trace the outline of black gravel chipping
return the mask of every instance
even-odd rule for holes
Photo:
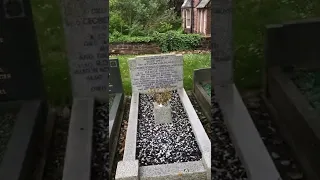
[[[70,119],[68,118],[63,118],[63,117],[61,113],[62,112],[58,113],[57,118],[54,125],[51,143],[48,154],[44,171],[43,180],[62,180],[64,163],[65,154],[67,142]]]
[[[242,164],[238,156],[230,138],[229,133],[225,124],[223,118],[220,108],[215,98],[214,90],[212,90],[211,102],[212,106],[212,126],[213,136],[211,142],[212,149],[211,150],[211,156],[212,163],[211,165],[212,171],[211,180],[245,180],[248,178],[245,169]]]
[[[1,113],[0,116],[0,164],[1,164],[4,154],[5,154],[6,148],[12,134],[17,115],[19,109],[7,109],[9,110],[5,113]]]
[[[91,180],[105,180],[109,179],[109,140],[109,121],[108,123],[109,117],[109,104],[107,101],[106,103],[96,102],[95,106],[94,121],[93,135],[92,154],[91,178]]]
[[[293,154],[290,147],[284,140],[284,139],[278,131],[268,111],[267,107],[261,97],[258,93],[249,93],[243,96],[244,101],[247,107],[257,129],[261,137],[281,176],[282,180],[305,180],[305,178],[301,168]]]
[[[154,101],[152,95],[144,94],[140,94],[139,101],[138,125],[137,144],[137,149],[136,156],[139,161],[141,166],[175,163],[176,162],[180,162],[197,161],[201,159],[202,155],[198,146],[186,113],[177,92],[173,91],[172,97],[170,101],[172,112],[173,123],[157,125],[154,123],[153,110],[153,103]]]

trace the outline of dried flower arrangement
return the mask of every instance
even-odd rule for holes
[[[160,92],[158,89],[151,89],[150,88],[149,93],[153,95],[155,102],[159,104],[160,106],[164,105],[168,105],[168,103],[172,96],[172,93],[170,89],[166,88],[164,89],[165,90]]]

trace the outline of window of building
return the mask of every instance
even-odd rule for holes
[[[190,9],[186,9],[185,13],[186,11],[186,28],[190,28],[191,26],[191,10]]]

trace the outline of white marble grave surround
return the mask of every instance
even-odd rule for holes
[[[70,77],[71,75],[72,89],[73,97],[108,97],[108,47],[107,49],[108,41],[108,0],[94,0],[90,1],[86,0],[60,0],[64,25],[64,29],[68,54]]]
[[[195,180],[193,179],[202,180],[211,180],[211,143],[195,111],[184,89],[178,89],[179,96],[184,107],[187,113],[189,119],[197,142],[199,147],[202,154],[202,159],[199,161],[188,162],[168,164],[155,165],[145,166],[139,166],[138,160],[136,158],[136,140],[138,117],[139,93],[133,91],[131,101],[128,126],[125,143],[125,147],[123,159],[122,161],[118,162],[115,180],[157,180],[174,179]]]
[[[136,58],[132,58],[128,60],[130,71],[131,80],[132,88],[132,92],[146,93],[151,89],[156,89],[160,92],[166,89],[163,88],[174,89],[183,88],[183,55],[167,54],[160,54],[158,55],[137,56]]]

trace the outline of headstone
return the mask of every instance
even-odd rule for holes
[[[282,24],[268,25],[266,33],[266,51],[267,67],[281,66],[282,67],[294,67],[310,69],[320,69],[320,50],[320,19],[314,19],[295,21]]]
[[[163,55],[137,56],[135,59],[129,59],[130,77],[131,75],[132,92],[148,93],[150,89],[156,89],[160,92],[166,89],[176,89],[183,88],[183,55],[165,54]]]
[[[34,169],[38,168],[39,146],[42,153],[45,152],[44,141],[44,137],[45,125],[47,121],[47,106],[45,102],[45,90],[40,62],[38,47],[34,26],[30,0],[0,0],[0,125],[0,179],[9,179],[13,180],[20,179],[34,179],[32,176]]]
[[[211,35],[212,51],[212,65],[213,73],[212,82],[216,85],[224,85],[233,83],[233,62],[232,39],[232,0],[216,0],[212,2],[212,20],[211,27],[212,25],[211,31],[212,31]]]
[[[32,16],[31,8],[29,2],[24,0],[0,0],[0,78],[0,101],[28,100],[35,99],[44,99],[45,93],[44,85],[43,81],[37,42]]]
[[[109,71],[109,93],[123,93],[123,89],[121,76],[119,60],[117,59],[112,58],[110,59],[109,60],[109,66],[110,64]]]
[[[92,97],[103,98],[108,97],[108,68],[109,64],[108,59],[108,0],[61,0],[62,12],[68,54],[70,74],[71,74],[72,87],[73,97]]]

